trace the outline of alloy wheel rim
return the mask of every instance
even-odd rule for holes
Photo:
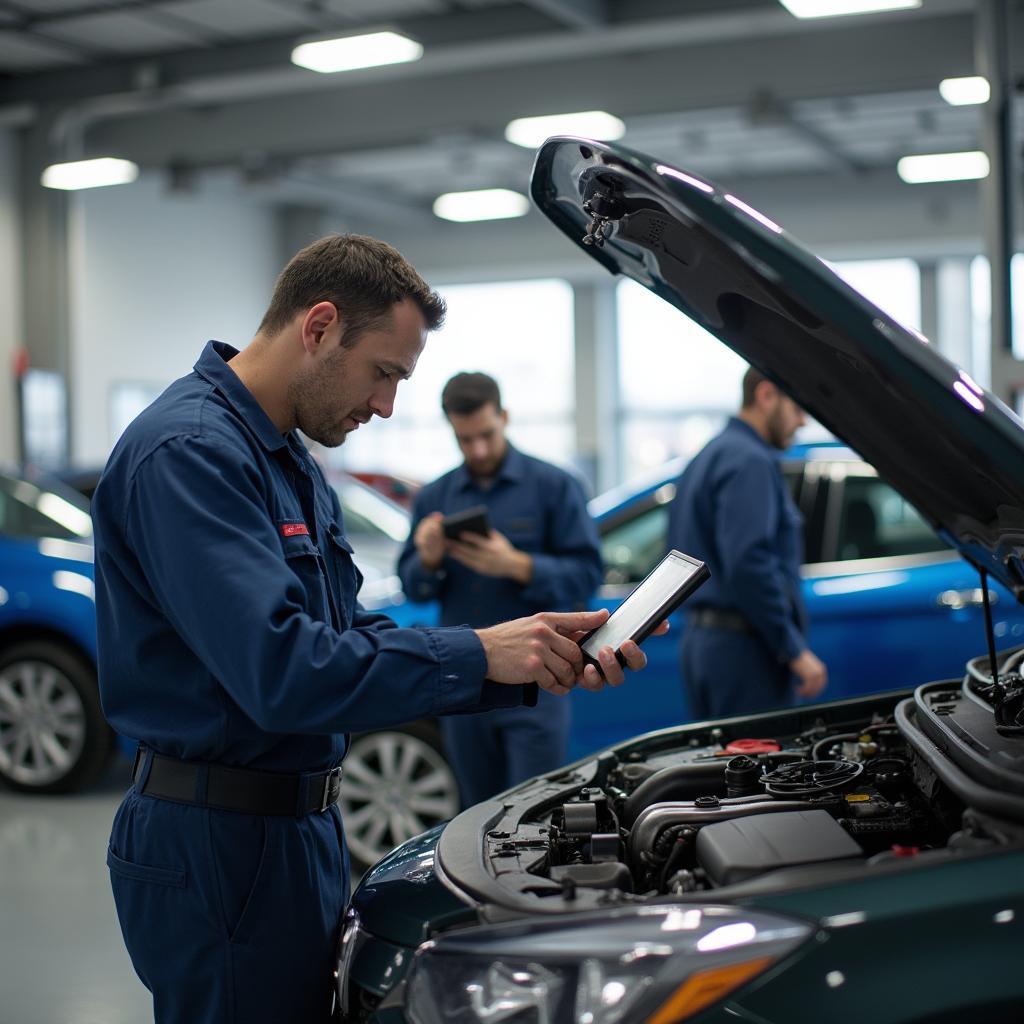
[[[81,756],[86,741],[86,713],[81,698],[67,675],[51,663],[38,660],[17,661],[0,669],[0,773],[18,784],[38,787],[56,782],[66,775]]]
[[[456,780],[445,758],[429,744],[409,733],[379,732],[356,738],[346,758],[338,803],[342,811],[347,842],[352,854],[364,863],[373,864],[393,848],[456,814],[458,810],[458,793]]]

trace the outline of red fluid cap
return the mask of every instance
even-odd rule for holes
[[[897,844],[893,844],[890,849],[894,856],[901,857],[911,857],[920,854],[920,848],[916,846],[906,846]]]
[[[740,754],[753,755],[765,753],[776,752],[780,750],[780,745],[777,741],[768,739],[740,739],[728,743],[724,751],[729,754]]]

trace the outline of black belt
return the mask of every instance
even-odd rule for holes
[[[139,793],[177,802],[260,815],[300,816],[325,810],[339,798],[342,770],[340,766],[326,772],[289,774],[259,771],[210,763],[188,762],[149,751],[139,746],[132,771],[132,781]]]
[[[748,634],[753,633],[753,629],[749,622],[738,612],[733,610],[708,607],[693,608],[687,612],[687,625],[705,628],[721,629]]]

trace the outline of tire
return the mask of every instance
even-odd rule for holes
[[[39,793],[60,793],[78,790],[93,783],[103,768],[113,744],[113,733],[102,714],[95,670],[89,662],[69,648],[49,640],[22,641],[0,651],[0,778],[15,790]]]
[[[438,729],[433,722],[420,721],[398,727],[361,734],[354,737],[345,761],[338,804],[342,812],[347,842],[354,872],[365,871],[396,846],[454,816],[459,810],[459,794],[456,778],[444,754]]]

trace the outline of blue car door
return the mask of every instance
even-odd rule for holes
[[[862,462],[837,462],[816,467],[821,489],[827,492],[820,562],[805,565],[804,591],[811,625],[809,639],[813,650],[829,665],[829,685],[823,700],[962,676],[965,660],[986,648],[980,583],[977,571],[944,544],[912,506]],[[1024,631],[1024,611],[1002,587],[990,584],[997,646],[1015,643]]]
[[[650,637],[642,646],[649,662],[645,672],[616,689],[607,688],[598,696],[580,689],[572,694],[572,722],[569,746],[570,758],[577,758],[609,744],[643,732],[675,725],[687,720],[679,674],[678,651],[681,612],[672,617],[672,628],[667,635]],[[593,604],[614,611],[664,554],[666,547],[668,504],[674,493],[674,485],[669,483],[628,504],[601,523],[602,555],[605,566],[605,580]]]

